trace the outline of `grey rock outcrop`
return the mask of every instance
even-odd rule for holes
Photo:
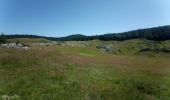
[[[30,47],[22,45],[23,44],[17,43],[4,43],[6,44],[1,44],[0,47],[3,48],[13,48],[23,50],[29,50],[30,48]]]

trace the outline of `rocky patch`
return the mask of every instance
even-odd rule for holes
[[[31,48],[29,47],[19,43],[4,43],[6,44],[1,44],[0,47],[3,48],[13,48],[21,50],[29,50]]]

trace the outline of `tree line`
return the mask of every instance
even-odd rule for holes
[[[170,40],[170,26],[160,26],[162,27],[157,27],[144,29],[140,29],[126,32],[120,33],[110,33],[102,35],[88,36],[83,35],[79,34],[72,35],[64,37],[48,37],[33,35],[6,35],[6,38],[10,39],[11,38],[45,38],[49,40],[58,41],[85,41],[92,40],[96,39],[105,41],[114,40],[120,41],[134,39],[140,39],[138,38],[145,39],[153,40],[157,41]]]
[[[72,40],[78,40],[82,41],[87,40],[92,40],[97,39],[106,41],[113,40],[123,41],[124,40],[137,39],[141,38],[142,39],[146,39],[160,41],[166,40],[170,40],[170,26],[164,26],[160,27],[157,27],[144,29],[140,29],[126,32],[120,33],[110,33],[102,35],[91,36],[77,35],[73,35],[61,38],[59,38],[59,40],[63,40],[67,41]]]

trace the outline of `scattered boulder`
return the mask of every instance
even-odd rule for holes
[[[23,50],[29,50],[31,48],[29,47],[19,43],[4,43],[6,44],[1,44],[0,47],[5,48],[13,48]]]

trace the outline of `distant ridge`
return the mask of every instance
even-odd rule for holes
[[[90,36],[88,36],[80,34],[76,34],[64,37],[49,37],[33,35],[7,35],[5,36],[9,39],[14,38],[45,38],[49,40],[58,41],[84,41],[97,39],[107,41],[112,40],[116,40],[120,41],[134,39],[139,39],[139,38],[152,40],[161,41],[166,40],[170,40],[170,25],[166,25],[168,26],[162,26],[150,28],[142,29],[135,30],[121,33],[110,33],[102,35]]]

